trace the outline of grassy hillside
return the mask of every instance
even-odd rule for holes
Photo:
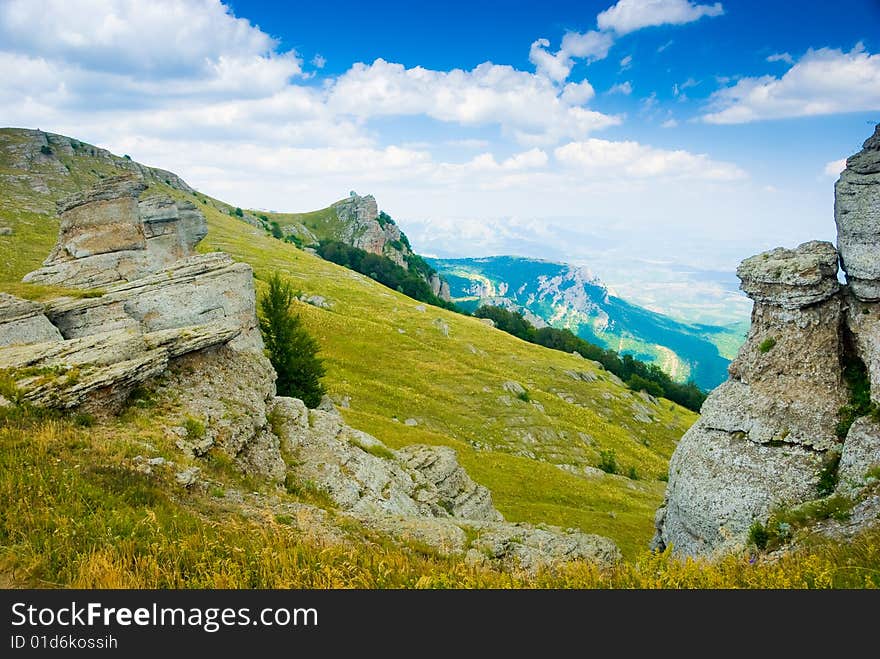
[[[720,562],[682,561],[641,551],[636,559],[603,572],[584,562],[533,575],[506,573],[436,554],[416,545],[390,543],[382,537],[352,528],[345,537],[330,543],[319,534],[321,517],[302,519],[303,512],[284,496],[275,509],[259,497],[240,495],[256,485],[234,481],[216,461],[200,461],[207,477],[216,483],[207,491],[182,491],[168,469],[155,468],[150,475],[137,470],[130,459],[144,451],[142,441],[161,443],[150,417],[163,411],[150,407],[139,410],[142,400],[113,424],[85,427],[67,418],[7,417],[0,410],[0,498],[5,504],[0,520],[0,587],[157,588],[508,588],[526,587],[621,588],[851,588],[880,586],[880,572],[864,567],[880,563],[880,535],[876,530],[844,543],[818,540],[797,553],[754,563],[733,555]],[[162,453],[181,463],[181,456],[169,441]],[[230,505],[235,498],[247,503]]]
[[[324,296],[333,306],[328,310],[302,304],[299,312],[321,345],[328,371],[327,384],[333,398],[348,405],[341,410],[348,423],[377,436],[392,447],[421,443],[452,446],[473,478],[491,489],[497,506],[508,519],[573,527],[613,537],[627,556],[634,556],[651,539],[653,514],[662,497],[667,463],[677,440],[697,416],[665,400],[653,401],[627,390],[590,363],[573,356],[528,344],[470,318],[418,303],[367,278],[301,251],[232,215],[233,208],[214,199],[189,193],[155,175],[146,194],[165,193],[195,201],[208,217],[209,234],[199,247],[200,251],[223,250],[253,266],[259,280],[277,269],[302,292]],[[51,198],[127,166],[123,159],[109,161],[86,153],[57,154],[23,172],[10,168],[3,142],[16,139],[15,131],[0,131],[0,196],[0,225],[13,228],[13,236],[0,236],[0,289],[29,297],[47,297],[57,291],[18,284],[22,274],[38,266],[53,244],[58,225],[51,213]],[[623,475],[602,474],[594,468],[612,450]],[[40,177],[51,192],[38,194],[21,177]],[[503,388],[507,381],[519,382],[528,392],[519,398]],[[62,173],[60,167],[76,174],[73,178]]]

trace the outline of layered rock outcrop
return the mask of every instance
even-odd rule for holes
[[[151,197],[139,202],[138,197],[146,188],[145,182],[135,176],[127,174],[103,180],[91,190],[78,193],[59,201],[57,205],[61,223],[58,239],[43,267],[25,276],[24,282],[92,288],[100,287],[124,281],[131,281],[159,271],[192,254],[195,246],[207,233],[205,217],[189,202],[176,202],[168,197]]]
[[[81,297],[61,297],[40,305],[6,296],[0,300],[0,347],[0,366],[14,382],[19,400],[43,406],[67,409],[80,407],[98,412],[112,412],[136,385],[157,379],[174,390],[181,413],[200,420],[207,430],[192,447],[182,438],[180,446],[196,454],[216,445],[238,460],[241,466],[278,480],[285,475],[277,441],[269,434],[266,410],[274,396],[275,373],[265,356],[256,318],[253,276],[249,265],[234,262],[226,253],[194,254],[193,248],[207,233],[205,218],[193,205],[162,197],[137,198],[146,186],[139,178],[128,175],[102,181],[98,186],[63,199],[58,205],[62,220],[57,243],[42,268],[25,276],[26,281],[85,288],[105,287]],[[220,397],[220,391],[236,393]]]
[[[489,490],[473,481],[458,463],[454,451],[445,447],[415,445],[392,451],[376,438],[346,425],[335,410],[309,410],[297,399],[277,397],[272,411],[273,421],[287,452],[294,457],[297,466],[293,473],[298,482],[307,483],[327,493],[341,510],[367,526],[398,538],[422,542],[449,552],[466,554],[472,561],[489,561],[532,570],[566,561],[587,560],[608,564],[619,559],[620,554],[613,542],[603,537],[570,530],[505,522],[500,512],[494,507]]]
[[[876,402],[880,376],[880,305],[874,304],[874,286],[880,282],[880,196],[878,192],[878,130],[860,153],[851,158],[836,188],[836,214],[840,262],[850,285],[841,288],[837,278],[838,252],[831,243],[812,241],[791,250],[779,248],[745,259],[737,270],[742,290],[754,301],[749,336],[729,370],[729,379],[710,394],[703,406],[700,419],[682,438],[671,460],[665,504],[657,513],[654,547],[671,547],[681,555],[708,555],[743,547],[752,523],[764,523],[775,508],[794,506],[820,497],[820,478],[836,468],[834,456],[843,453],[837,477],[850,488],[857,486],[871,464],[880,463],[880,427],[860,418],[848,429],[841,422],[841,409],[849,403],[850,392],[843,373],[856,378],[865,364]]]

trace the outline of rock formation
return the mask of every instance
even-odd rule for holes
[[[841,488],[858,488],[871,464],[880,463],[880,427],[866,417],[855,420],[842,441],[841,410],[851,397],[844,379],[845,368],[857,373],[862,362],[867,368],[875,403],[880,383],[880,290],[880,126],[861,152],[851,158],[836,187],[836,216],[841,264],[850,285],[841,287],[837,279],[838,251],[828,242],[807,242],[793,250],[778,248],[744,260],[737,271],[742,290],[754,301],[749,334],[735,361],[729,367],[729,379],[710,394],[701,411],[701,418],[682,438],[671,460],[665,505],[657,512],[654,547],[670,546],[681,555],[707,555],[743,547],[753,522],[765,523],[775,508],[795,506],[820,497],[819,482],[823,472],[836,469],[834,456],[843,453],[836,475]]]
[[[565,561],[584,560],[611,563],[619,559],[619,552],[613,542],[603,537],[570,530],[506,522],[494,506],[489,490],[473,481],[458,463],[454,451],[450,448],[415,445],[392,451],[376,438],[347,426],[335,410],[309,410],[297,399],[277,397],[272,414],[286,451],[296,459],[295,479],[318,487],[329,495],[340,509],[365,525],[398,538],[419,541],[449,552],[466,554],[473,561],[491,561],[532,570]]]
[[[231,456],[240,469],[273,482],[302,483],[326,493],[344,517],[396,538],[424,542],[446,551],[466,554],[471,561],[488,561],[531,570],[569,560],[616,561],[620,553],[609,539],[570,530],[505,522],[486,488],[474,482],[458,463],[453,449],[416,445],[393,451],[372,436],[347,426],[330,402],[310,411],[300,400],[275,396],[275,372],[264,354],[256,316],[252,269],[222,253],[194,254],[192,249],[207,234],[206,220],[194,206],[164,197],[138,198],[147,186],[135,176],[111,178],[59,202],[61,225],[58,240],[43,268],[26,275],[26,281],[90,289],[81,297],[62,297],[40,304],[0,294],[0,370],[13,401],[0,397],[0,406],[23,402],[45,407],[113,413],[137,386],[149,388],[160,408],[174,410],[182,425],[163,428],[181,450],[197,458],[216,448]],[[182,487],[199,486],[199,467],[189,467],[175,475]],[[295,457],[289,465],[282,455]]]
[[[138,203],[137,197],[147,187],[141,179],[128,174],[104,180],[89,191],[75,194],[58,202],[61,225],[58,240],[42,268],[26,275],[25,282],[94,288],[123,281],[131,281],[156,272],[193,253],[193,248],[206,235],[207,229],[204,217],[190,202],[176,202],[168,197],[150,197]]]
[[[865,142],[862,150],[848,159],[846,167],[835,186],[835,220],[837,225],[840,259],[853,295],[863,301],[880,301],[880,260],[877,256],[877,246],[880,241],[880,125],[878,125],[873,136]]]
[[[182,413],[201,419],[207,430],[196,446],[180,445],[197,454],[216,444],[245,466],[277,480],[285,474],[277,443],[267,430],[266,410],[274,396],[274,372],[264,354],[255,314],[255,292],[251,268],[221,253],[194,255],[193,248],[207,233],[205,218],[191,204],[176,202],[167,197],[137,198],[146,186],[134,175],[113,178],[58,202],[62,220],[58,240],[44,267],[25,276],[26,281],[85,288],[106,287],[82,297],[61,297],[41,305],[5,296],[0,300],[0,347],[0,365],[15,382],[18,400],[61,409],[80,407],[106,414],[127,398],[133,387],[161,377],[166,387],[173,382]],[[220,399],[217,391],[237,392]]]
[[[407,246],[401,242],[401,231],[394,222],[380,221],[380,215],[376,201],[372,195],[360,196],[353,192],[348,197],[332,205],[342,226],[341,241],[371,253],[385,256],[407,269],[406,257],[412,253]]]

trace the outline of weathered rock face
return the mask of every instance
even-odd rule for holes
[[[880,244],[880,124],[873,135],[865,142],[861,151],[848,159],[846,167],[835,186],[835,218],[838,234],[838,247],[842,266],[853,294],[862,301],[880,301],[880,260],[877,255]]]
[[[855,421],[848,432],[843,448],[838,469],[839,490],[850,491],[864,485],[866,476],[870,469],[880,467],[880,424],[876,421],[863,416]]]
[[[0,348],[11,345],[37,343],[62,339],[59,329],[54,326],[44,314],[42,305],[15,297],[5,293],[0,293]]]
[[[814,241],[803,244],[793,250],[779,248],[748,258],[741,263],[737,270],[737,275],[741,280],[741,289],[757,303],[763,303],[789,310],[800,309],[830,298],[840,289],[836,276],[838,268],[838,257],[833,245],[827,242]]]
[[[353,192],[349,197],[332,205],[343,227],[341,241],[371,253],[385,256],[404,268],[409,268],[405,257],[412,253],[401,241],[401,231],[394,222],[380,222],[378,206],[373,195],[360,196]]]
[[[838,243],[850,286],[841,290],[837,280],[837,253],[830,243],[812,241],[792,250],[780,248],[746,259],[737,270],[744,291],[755,301],[748,339],[729,369],[730,379],[712,392],[702,407],[700,420],[683,436],[671,460],[666,500],[657,515],[654,547],[672,546],[681,555],[712,554],[744,547],[751,524],[766,521],[774,507],[796,505],[818,498],[820,474],[830,462],[828,453],[842,451],[838,475],[841,490],[853,487],[872,464],[880,463],[880,426],[864,418],[856,420],[841,444],[838,412],[849,402],[849,392],[843,378],[844,367],[863,361],[871,381],[873,399],[877,400],[880,383],[880,305],[864,301],[875,299],[873,287],[880,283],[880,257],[876,248],[880,227],[876,176],[880,171],[880,133],[876,133],[850,161],[836,188]]]
[[[61,224],[58,241],[41,268],[27,275],[24,280],[28,282],[90,288],[137,279],[156,272],[192,254],[195,246],[206,234],[207,226],[203,215],[190,202],[176,202],[167,196],[153,197],[138,202],[137,196],[147,187],[141,179],[129,174],[104,180],[95,187],[62,200],[58,204]]]
[[[251,268],[222,253],[192,255],[193,248],[206,234],[205,218],[190,204],[159,197],[136,200],[145,185],[133,177],[118,177],[61,202],[62,223],[59,239],[45,266],[25,279],[75,286],[108,285],[101,294],[79,298],[60,297],[41,306],[8,297],[0,299],[0,347],[0,367],[12,375],[20,399],[42,406],[61,408],[83,407],[103,412],[112,411],[138,383],[159,379],[159,395],[167,394],[184,416],[195,418],[206,429],[200,438],[180,436],[179,446],[197,455],[215,445],[233,457],[242,468],[278,480],[286,473],[277,438],[269,432],[266,411],[274,396],[275,374],[264,354],[255,311],[255,292]]]
[[[289,452],[296,457],[293,473],[298,481],[311,483],[327,493],[339,507],[367,526],[399,538],[420,541],[448,552],[464,553],[473,561],[487,560],[531,570],[569,560],[586,560],[609,563],[619,559],[619,552],[613,542],[603,537],[549,527],[539,528],[524,524],[508,524],[493,506],[490,492],[472,480],[457,462],[454,451],[448,448],[416,445],[392,452],[374,437],[347,426],[336,411],[307,410],[300,400],[277,397],[272,411],[273,425]],[[469,533],[477,538],[468,542]]]

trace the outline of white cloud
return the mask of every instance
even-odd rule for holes
[[[705,154],[695,154],[682,150],[669,151],[630,141],[610,141],[593,138],[585,141],[571,143],[558,147],[554,151],[555,158],[564,165],[582,172],[601,176],[643,178],[671,177],[721,181],[732,181],[746,178],[746,173],[734,164],[712,160]]]
[[[674,128],[678,126],[678,121],[673,118],[672,118],[665,120],[661,125],[662,128]]]
[[[742,78],[735,85],[719,90],[712,95],[710,106],[713,111],[701,117],[706,123],[725,124],[745,123],[758,120],[822,115],[880,109],[880,55],[869,55],[860,43],[848,53],[833,49],[810,50],[780,78],[770,76]]]
[[[789,64],[793,64],[794,61],[792,56],[787,52],[783,52],[781,53],[776,53],[772,54],[766,58],[766,61],[771,63],[778,62],[783,62]]]
[[[676,42],[672,39],[670,39],[658,47],[656,51],[658,54],[663,52],[673,45]]]
[[[572,106],[579,106],[585,104],[595,96],[595,92],[592,86],[586,79],[578,83],[569,83],[564,86],[562,96],[562,100]]]
[[[597,16],[597,22],[600,30],[612,30],[622,35],[647,27],[657,26],[667,24],[679,25],[696,21],[705,16],[710,17],[718,16],[724,14],[723,5],[719,1],[711,5],[699,4],[686,0],[619,0],[617,3]]]
[[[613,38],[608,34],[595,31],[590,31],[585,33],[567,32],[563,37],[560,49],[554,54],[549,51],[550,43],[545,37],[532,42],[529,53],[529,60],[535,65],[537,73],[557,82],[561,82],[567,79],[576,59],[582,59],[589,63],[604,59],[613,43]]]
[[[624,71],[632,67],[633,58],[632,55],[627,55],[620,60],[620,71]]]
[[[846,158],[833,161],[827,163],[824,168],[824,174],[833,178],[837,178],[846,167]]]
[[[311,63],[315,68],[319,69],[323,69],[326,64],[326,58],[319,54],[317,54],[312,58]]]
[[[607,94],[615,94],[630,95],[633,89],[631,84],[629,81],[625,81],[614,85],[608,90]]]
[[[382,116],[425,115],[444,122],[454,122],[464,125],[499,125],[521,143],[532,145],[553,143],[566,138],[576,138],[620,123],[620,118],[584,108],[574,103],[584,99],[592,89],[588,83],[565,87],[562,92],[546,77],[487,62],[467,71],[456,69],[447,72],[416,67],[412,68],[378,59],[370,65],[357,64],[337,79],[329,91],[328,106],[334,113],[362,118]]]
[[[140,80],[184,79],[191,81],[221,80],[220,88],[258,86],[265,89],[267,76],[276,89],[284,85],[288,79],[302,73],[301,62],[294,51],[278,53],[276,40],[244,19],[235,17],[229,8],[217,0],[157,0],[149,2],[130,0],[8,0],[0,5],[0,47],[6,52],[27,52],[31,57],[62,61],[70,66],[112,74],[137,75]],[[254,82],[253,77],[258,70],[260,78]]]

